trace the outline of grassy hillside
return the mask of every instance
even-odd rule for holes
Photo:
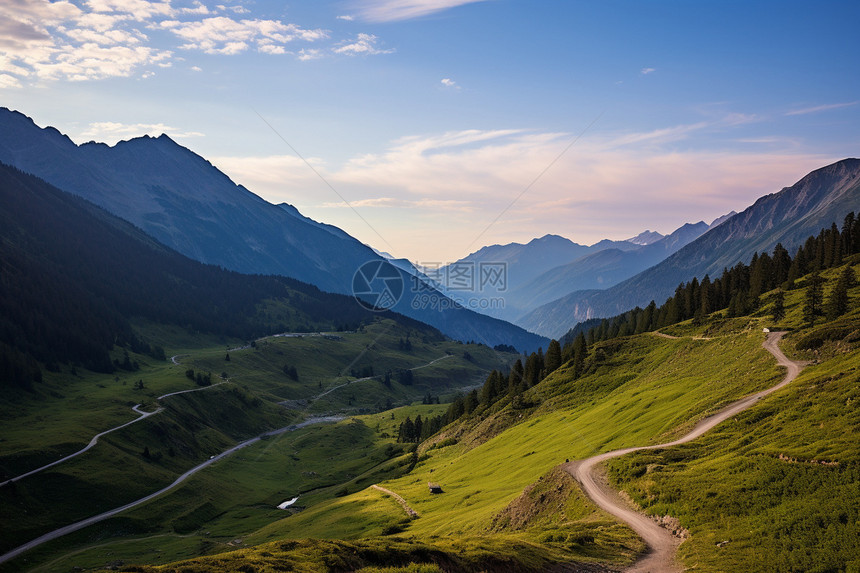
[[[696,442],[668,450],[634,454],[610,463],[610,474],[650,515],[675,515],[690,531],[691,537],[681,545],[680,554],[685,563],[701,571],[860,571],[860,530],[860,452],[857,447],[860,421],[856,406],[860,393],[860,320],[857,288],[852,295],[854,311],[838,320],[805,329],[800,314],[802,290],[788,293],[785,326],[798,328],[784,344],[797,358],[812,362],[792,385],[760,406],[743,413]],[[834,286],[840,268],[825,275]]]
[[[858,331],[860,287],[850,289],[850,314],[809,327],[802,317],[806,278],[785,295],[786,317],[775,323],[770,316],[774,293],[766,293],[756,315],[728,319],[720,313],[705,317],[698,326],[685,322],[664,331],[678,339],[646,334],[609,340],[591,348],[584,375],[574,380],[567,364],[529,391],[515,404],[509,400],[450,427],[416,449],[412,471],[399,476],[378,475],[381,486],[402,496],[419,517],[410,520],[394,498],[378,490],[366,488],[306,507],[243,538],[249,548],[211,558],[201,557],[165,569],[129,568],[125,570],[238,571],[250,564],[261,572],[289,565],[297,570],[324,571],[387,565],[399,570],[538,570],[560,562],[616,567],[631,562],[644,547],[630,530],[593,506],[568,475],[556,469],[558,463],[625,446],[663,442],[684,432],[698,420],[736,398],[776,384],[783,374],[762,346],[764,326],[794,329],[784,344],[784,351],[815,362],[793,383],[689,445],[626,456],[609,464],[610,477],[653,515],[674,517],[691,535],[681,546],[680,557],[686,566],[705,571],[856,571],[858,491],[857,442]],[[453,565],[456,555],[486,554],[490,546],[495,563]],[[843,268],[824,272],[826,299]],[[384,428],[384,415],[364,419],[365,426]],[[439,483],[444,493],[431,494],[427,482]],[[333,551],[333,561],[320,560],[322,551]]]
[[[170,560],[228,547],[226,543],[283,516],[274,506],[299,494],[303,505],[334,497],[345,487],[354,491],[384,477],[398,474],[410,460],[385,424],[394,413],[389,408],[422,400],[426,395],[445,399],[463,387],[480,383],[489,369],[503,367],[511,358],[486,347],[441,340],[430,331],[411,328],[389,320],[380,320],[354,332],[263,338],[250,343],[229,339],[217,346],[193,347],[194,338],[179,337],[167,350],[177,364],[160,362],[131,352],[130,359],[139,363],[139,371],[100,375],[80,368],[46,376],[38,392],[16,394],[0,403],[0,467],[8,479],[81,449],[95,434],[135,419],[134,404],[142,404],[142,412],[164,411],[102,437],[94,448],[64,463],[0,488],[0,550],[9,550],[48,531],[139,498],[171,483],[179,474],[240,441],[273,429],[294,425],[313,413],[351,415],[388,410],[371,426],[349,418],[336,425],[313,425],[264,440],[205,470],[162,498],[41,548],[0,568],[18,571],[28,563],[50,561],[90,543],[136,536],[168,536],[175,544]],[[148,323],[139,328],[152,338],[169,344],[175,329]],[[152,558],[152,543],[137,544],[119,541],[132,555]],[[200,386],[186,375],[189,369],[211,376],[212,386]],[[413,369],[409,385],[398,383],[397,371]],[[426,415],[444,412],[445,405],[418,406]],[[82,563],[92,567],[106,562],[81,554]],[[206,525],[207,536],[184,537]],[[296,380],[284,372],[285,364],[295,368]],[[209,345],[214,340],[199,336],[196,342]],[[162,394],[195,390],[158,400]],[[383,381],[388,370],[395,372],[388,384]],[[371,366],[378,375],[363,377]],[[363,370],[361,379],[348,373]]]

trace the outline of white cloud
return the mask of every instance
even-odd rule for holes
[[[130,45],[135,45],[147,39],[145,35],[137,31],[133,32],[129,32],[118,29],[112,29],[104,31],[98,31],[93,29],[77,28],[66,33],[68,37],[81,43],[93,43],[99,45],[115,45],[119,44]]]
[[[292,193],[296,190],[303,191],[313,189],[318,189],[321,182],[300,158],[292,155],[274,155],[258,157],[213,157],[209,160],[217,167],[230,175],[236,183],[244,185],[250,189],[265,189],[273,191],[272,196],[274,201],[279,202],[287,201],[291,203],[296,202],[297,196]],[[324,169],[325,165],[322,159],[311,157],[307,160],[318,170]]]
[[[417,18],[459,6],[484,1],[486,0],[359,0],[352,3],[356,12],[362,19],[375,22],[383,22],[396,21]]]
[[[248,19],[236,20],[222,16],[218,16],[190,22],[180,22],[175,20],[163,21],[161,27],[167,29],[186,42],[179,47],[183,49],[198,49],[210,54],[234,54],[247,50],[253,42],[259,49],[265,46],[271,46],[264,51],[268,53],[285,53],[272,51],[278,46],[297,40],[314,41],[328,37],[328,32],[320,29],[312,30],[302,28],[294,24],[286,24],[277,20],[252,20]]]
[[[243,14],[250,13],[250,10],[245,7],[241,5],[230,6],[222,5],[216,5],[216,9],[220,11],[230,11],[236,14]]]
[[[335,18],[339,20],[349,21],[353,21],[354,17],[351,15],[346,14],[344,15],[340,15]]]
[[[239,18],[231,14],[249,12],[243,5],[219,5],[212,9],[201,1],[175,0],[81,0],[79,5],[65,0],[0,0],[0,71],[9,77],[4,79],[3,87],[37,83],[42,80],[80,81],[129,76],[152,77],[154,68],[165,68],[182,59],[173,55],[176,48],[227,56],[254,50],[264,54],[293,54],[300,60],[317,59],[327,52],[347,55],[389,53],[376,47],[377,37],[360,34],[357,39],[330,43],[328,47],[312,49],[289,49],[296,43],[311,43],[328,39],[330,32],[322,29],[307,29],[297,24],[268,19]],[[173,45],[165,44],[165,31],[179,40]],[[212,15],[217,9],[222,15]]]
[[[202,137],[203,133],[182,130],[162,123],[152,124],[137,123],[133,124],[125,124],[117,122],[98,122],[89,124],[88,128],[79,134],[80,139],[89,141],[93,140],[107,143],[112,145],[121,140],[147,135],[156,137],[164,133],[173,138]]]
[[[298,52],[297,57],[300,61],[309,61],[319,59],[323,57],[324,55],[322,51],[318,49],[307,48],[303,48]]]
[[[641,75],[647,75],[652,73],[656,71],[656,68],[647,67],[646,68],[642,68],[640,72]]]
[[[155,16],[168,16],[175,13],[169,1],[135,0],[87,0],[86,4],[93,12],[131,14],[137,21],[143,21],[148,20]]]
[[[854,101],[852,102],[839,103],[822,105],[798,109],[787,112],[785,115],[790,116],[810,114],[853,106],[860,104],[860,101]]]
[[[279,45],[267,44],[262,44],[258,46],[258,51],[264,53],[278,55],[286,53],[285,47]]]
[[[361,33],[353,40],[343,42],[332,50],[336,53],[343,55],[373,55],[394,53],[393,49],[382,50],[376,47],[378,40],[377,36],[371,34]]]
[[[4,74],[0,73],[0,89],[9,88],[18,88],[23,87],[19,80],[15,77],[8,74]]]
[[[667,234],[685,222],[711,220],[731,210],[742,210],[764,194],[774,192],[834,158],[787,149],[712,152],[676,151],[671,143],[699,129],[731,129],[730,124],[696,125],[656,129],[645,133],[587,134],[553,164],[575,135],[525,130],[466,130],[397,139],[383,152],[359,155],[336,167],[314,159],[315,168],[400,252],[422,260],[453,259],[464,256],[478,229],[489,223],[543,171],[552,166],[479,242],[483,244],[526,240],[552,231],[583,243],[606,238],[623,239],[641,231],[644,219],[651,228]],[[367,242],[380,240],[296,157],[219,159],[215,163],[238,181],[270,200],[291,202],[310,216],[335,224]]]
[[[440,83],[447,88],[454,89],[460,89],[460,86],[453,80],[449,78],[443,78]]]
[[[468,212],[473,211],[473,206],[470,201],[460,200],[445,200],[424,198],[416,199],[409,199],[394,197],[377,197],[350,201],[348,206],[344,201],[326,202],[319,206],[326,209],[353,208],[368,208],[413,209],[417,208],[443,210],[455,210],[459,212]]]
[[[212,13],[203,3],[198,1],[194,2],[195,8],[184,8],[179,10],[180,13],[187,14],[194,14],[207,15]]]
[[[166,13],[170,3],[139,0],[89,0],[82,5],[84,9],[65,1],[51,2],[44,0],[11,0],[0,5],[0,61],[4,70],[16,76],[18,80],[64,79],[78,81],[130,75],[142,67],[163,63],[171,57],[171,52],[149,46],[147,36],[134,26],[135,22],[153,15]]]

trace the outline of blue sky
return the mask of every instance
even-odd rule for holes
[[[860,37],[855,30],[860,14],[857,2],[808,2],[348,0],[292,3],[261,0],[4,0],[0,5],[0,104],[29,114],[39,125],[53,125],[77,141],[114,141],[164,131],[269,201],[292,203],[310,217],[337,225],[379,249],[427,263],[452,261],[485,244],[523,241],[552,232],[582,243],[630,237],[647,228],[666,233],[689,221],[710,220],[792,183],[811,170],[841,158],[860,155]]]

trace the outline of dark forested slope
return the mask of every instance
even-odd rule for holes
[[[309,329],[352,327],[375,316],[347,296],[324,293],[313,286],[285,277],[245,275],[196,262],[158,243],[138,229],[78,197],[66,193],[12,167],[0,164],[0,377],[0,382],[27,386],[41,377],[34,359],[51,368],[62,362],[76,363],[97,371],[111,371],[114,366],[108,353],[115,345],[158,355],[159,351],[137,337],[128,319],[138,317],[204,332],[246,339],[286,328]],[[280,300],[279,313],[261,313],[259,304],[270,299]],[[397,316],[416,328],[433,330],[419,322]]]

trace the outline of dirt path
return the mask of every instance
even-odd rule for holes
[[[147,412],[141,410],[141,404],[137,404],[131,409],[140,416],[135,419],[95,435],[84,448],[65,457],[0,483],[0,487],[7,485],[65,462],[88,451],[98,443],[99,438],[108,434],[126,427],[163,411],[162,407],[157,408],[155,411]],[[205,390],[209,389],[227,382],[223,381],[210,386],[179,391],[165,394],[156,398],[156,402],[171,396],[180,394]]]
[[[419,515],[415,510],[410,507],[403,497],[396,493],[388,489],[375,484],[370,487],[390,496],[398,502],[402,507],[407,514],[411,519],[415,519],[419,517]]]
[[[682,570],[674,558],[680,541],[669,532],[645,515],[631,509],[599,478],[598,465],[607,460],[636,451],[670,447],[691,441],[701,436],[725,420],[750,407],[764,397],[784,387],[797,377],[805,364],[788,359],[777,345],[786,332],[771,332],[762,346],[774,356],[779,364],[787,368],[787,373],[779,384],[736,401],[717,413],[700,421],[689,433],[676,440],[662,444],[640,447],[632,447],[608,452],[582,460],[564,464],[563,468],[580,482],[585,493],[601,508],[628,524],[648,544],[648,552],[626,571],[633,573],[677,572]]]
[[[311,402],[316,401],[325,396],[339,389],[356,383],[374,379],[378,379],[384,377],[381,375],[375,375],[356,379],[333,387],[325,391],[311,399]],[[408,369],[412,371],[428,367],[442,360],[452,357],[454,355],[446,355],[433,360],[425,364]]]
[[[663,338],[676,340],[683,338],[675,336],[666,334],[658,331],[651,331],[650,333],[651,335]],[[703,341],[709,341],[714,339],[711,337],[686,337],[692,340]]]
[[[678,339],[678,337],[670,335],[657,331],[652,331],[651,334],[655,336],[664,338],[669,339]]]
[[[119,507],[55,530],[14,549],[0,556],[0,563],[5,562],[39,545],[66,535],[107,519],[125,511],[145,503],[173,489],[193,475],[220,460],[225,458],[242,449],[259,441],[264,438],[278,435],[317,423],[323,423],[340,421],[344,418],[332,416],[314,418],[301,423],[270,431],[240,443],[190,469],[181,475],[169,485],[149,495]]]

